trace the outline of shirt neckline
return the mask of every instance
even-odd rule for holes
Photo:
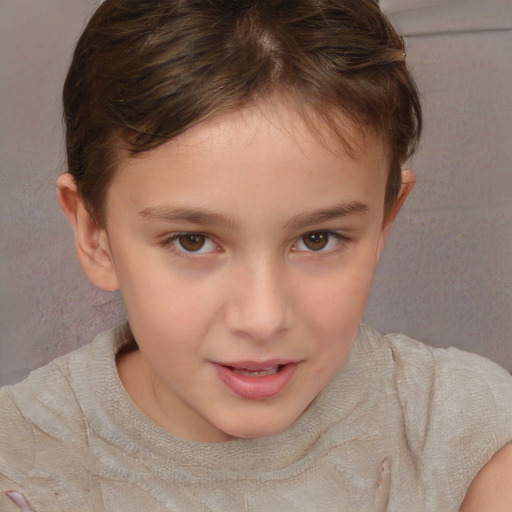
[[[321,434],[336,423],[345,422],[347,435],[352,435],[351,418],[353,424],[361,414],[355,412],[365,405],[369,389],[369,380],[360,366],[364,359],[364,347],[369,328],[362,328],[347,359],[332,381],[312,403],[292,426],[278,435],[254,439],[209,443],[185,440],[167,431],[155,423],[138,408],[126,392],[118,375],[115,362],[116,354],[133,339],[128,324],[124,323],[96,337],[90,347],[89,371],[90,381],[79,398],[91,432],[90,443],[96,439],[111,445],[114,450],[121,450],[129,457],[151,461],[172,472],[176,467],[186,468],[188,475],[196,473],[204,479],[207,469],[210,478],[215,478],[215,472],[232,473],[232,477],[243,478],[244,473],[255,471],[269,474],[279,471],[300,470],[304,465],[312,463],[313,445],[321,449]]]

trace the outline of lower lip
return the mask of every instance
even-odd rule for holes
[[[270,398],[280,393],[285,387],[293,375],[297,367],[297,363],[289,363],[283,366],[277,373],[270,375],[255,377],[251,377],[239,374],[234,371],[229,367],[213,363],[220,379],[231,391],[242,398],[254,400],[262,400]]]

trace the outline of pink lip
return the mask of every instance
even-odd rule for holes
[[[220,380],[234,393],[243,398],[255,400],[262,400],[270,398],[276,395],[284,389],[293,375],[299,363],[289,361],[279,360],[270,360],[263,362],[245,361],[241,362],[225,363],[212,363],[217,372]],[[275,366],[280,366],[279,370],[275,373],[270,375],[256,376],[247,376],[235,372],[233,368],[252,371],[262,371]]]

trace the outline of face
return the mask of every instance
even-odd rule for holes
[[[121,379],[137,404],[160,425],[180,436],[203,442],[274,435],[288,428],[324,388],[344,362],[354,342],[370,288],[373,273],[383,242],[383,211],[388,162],[380,142],[369,136],[358,141],[361,149],[352,159],[335,140],[312,134],[294,111],[283,104],[279,109],[256,105],[206,121],[154,151],[121,161],[107,194],[105,236],[131,327],[140,350],[118,361]]]

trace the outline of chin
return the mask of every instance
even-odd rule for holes
[[[272,421],[265,421],[264,417],[252,418],[245,417],[237,424],[232,424],[226,427],[223,431],[233,438],[240,439],[254,439],[264,437],[269,437],[280,434],[289,428],[296,420],[296,418],[284,418],[277,422],[275,417]]]

